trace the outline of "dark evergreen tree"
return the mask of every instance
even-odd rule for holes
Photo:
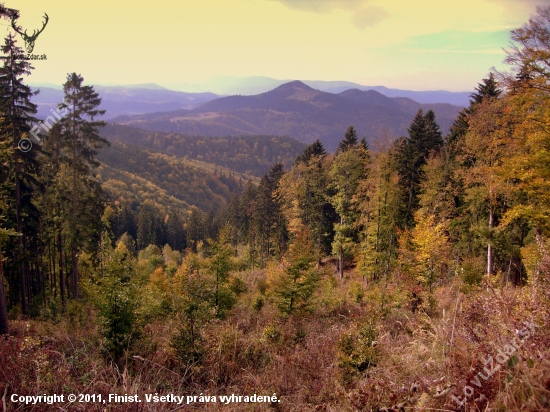
[[[425,128],[424,145],[423,152],[428,154],[433,151],[438,151],[443,145],[443,141],[442,134],[440,130],[438,125],[435,120],[435,113],[431,110],[429,110],[424,117],[425,124]]]
[[[492,72],[489,77],[490,78],[483,79],[481,84],[480,82],[476,88],[475,87],[476,92],[471,95],[470,106],[481,103],[484,99],[491,98],[498,98],[502,92],[499,88]]]
[[[227,223],[228,223],[230,230],[230,239],[235,247],[238,243],[241,237],[243,228],[243,212],[239,198],[239,196],[235,193],[233,193],[228,209]]]
[[[498,86],[493,74],[491,73],[489,77],[482,80],[475,89],[477,91],[470,95],[470,101],[469,106],[461,111],[451,127],[450,132],[446,139],[446,144],[451,144],[457,141],[465,135],[468,129],[468,123],[467,116],[473,114],[476,106],[486,99],[491,98],[497,98],[501,95],[502,91]]]
[[[338,265],[337,270],[341,279],[343,278],[345,265],[345,255],[351,255],[354,248],[358,240],[356,226],[358,215],[354,202],[360,182],[367,177],[367,162],[369,158],[368,152],[361,146],[356,146],[350,146],[345,150],[337,152],[329,172],[331,193],[330,199],[333,206],[339,216],[339,223],[334,225],[335,234],[333,244],[332,242],[333,253],[338,256]]]
[[[33,192],[37,185],[38,163],[35,158],[39,148],[31,149],[32,143],[29,139],[29,133],[32,122],[38,121],[33,116],[36,112],[36,105],[29,100],[33,94],[29,86],[22,84],[23,76],[29,75],[33,67],[25,60],[19,58],[23,53],[22,49],[16,46],[14,37],[10,33],[1,49],[5,56],[0,57],[4,63],[0,71],[0,106],[2,113],[0,120],[0,139],[2,150],[0,163],[7,164],[6,172],[0,176],[0,187],[8,192],[4,197],[8,203],[8,209],[13,211],[12,215],[7,217],[7,228],[15,229],[19,234],[16,249],[11,249],[12,259],[11,271],[17,271],[19,275],[11,274],[10,295],[16,291],[20,292],[23,313],[27,314],[31,297],[30,282],[32,267],[31,260],[33,254],[28,251],[28,246],[35,238],[38,216],[32,200]],[[14,278],[18,278],[17,284]]]
[[[186,235],[188,246],[190,246],[192,251],[195,253],[197,252],[197,246],[198,242],[205,239],[205,232],[203,224],[204,219],[203,214],[199,211],[192,209],[191,213],[188,219],[186,227]]]
[[[169,213],[167,222],[166,223],[166,243],[170,245],[174,250],[180,251],[186,248],[186,235],[184,230],[183,223],[176,213]]]
[[[79,240],[84,238],[80,236],[79,229],[78,209],[82,203],[78,195],[78,177],[90,175],[90,167],[97,165],[94,157],[98,154],[95,150],[109,144],[106,140],[99,135],[98,127],[104,126],[106,122],[94,120],[99,116],[104,114],[105,110],[98,110],[101,100],[92,86],[83,86],[83,76],[73,73],[67,75],[67,80],[63,87],[65,95],[64,102],[60,106],[66,116],[61,121],[66,148],[72,171],[72,193],[71,244],[72,266],[72,278],[73,298],[78,299],[78,260]]]
[[[344,135],[344,137],[338,146],[337,152],[342,152],[348,150],[357,146],[358,144],[358,138],[357,133],[354,127],[353,126],[349,126]]]
[[[296,163],[302,162],[307,164],[310,160],[310,159],[314,157],[321,156],[321,157],[326,155],[326,151],[323,145],[318,138],[315,142],[305,148],[303,153],[296,158]]]
[[[126,233],[134,239],[138,238],[137,237],[137,228],[136,215],[132,209],[129,203],[125,202],[113,217],[112,225],[115,238],[119,238],[121,236]]]
[[[141,206],[138,218],[137,240],[139,248],[143,249],[150,245],[163,246],[164,244],[164,228],[163,221],[158,210],[152,203],[146,202]]]
[[[421,180],[423,176],[422,168],[425,164],[430,153],[436,152],[441,148],[443,141],[439,127],[435,120],[435,116],[434,112],[430,110],[424,115],[422,109],[419,109],[408,130],[410,136],[400,138],[394,145],[393,152],[395,157],[397,170],[402,190],[405,208],[402,213],[403,219],[403,225],[408,226],[414,224],[413,215],[414,211],[418,208],[418,198]]]
[[[209,210],[207,213],[202,215],[202,221],[203,239],[201,240],[211,239],[213,240],[217,238],[218,230],[219,232],[218,222],[216,219],[216,215],[213,210]]]
[[[270,256],[274,252],[280,255],[286,246],[286,242],[288,235],[286,231],[286,224],[280,206],[274,199],[274,194],[278,186],[280,180],[284,173],[284,169],[282,164],[278,163],[273,166],[268,174],[265,174],[261,180],[254,198],[251,230],[254,231],[252,235],[258,242],[260,265],[263,267]]]

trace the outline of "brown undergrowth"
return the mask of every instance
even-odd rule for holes
[[[181,362],[173,343],[178,318],[171,316],[153,319],[142,328],[140,339],[117,365],[105,357],[94,311],[83,302],[68,309],[79,316],[63,316],[60,321],[41,319],[10,321],[11,335],[0,340],[0,394],[8,411],[103,410],[138,411],[213,410],[236,411],[386,411],[390,410],[425,411],[538,411],[550,409],[550,289],[546,280],[519,288],[488,285],[464,292],[458,279],[437,285],[429,297],[426,293],[420,305],[402,283],[383,282],[367,285],[350,272],[342,282],[325,273],[315,297],[312,313],[282,316],[268,297],[264,305],[257,305],[258,284],[262,289],[263,271],[247,273],[248,289],[226,319],[210,321],[202,330],[200,360]],[[277,395],[279,402],[181,405],[161,403],[102,404],[82,403],[25,406],[9,401],[13,393],[22,395],[65,394],[72,393],[138,395],[143,399],[145,394],[207,395]],[[486,376],[490,357],[496,367],[498,353],[504,353],[515,340],[515,349],[491,376]],[[531,325],[527,336],[526,323]]]

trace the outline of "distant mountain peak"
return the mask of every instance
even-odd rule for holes
[[[299,80],[295,80],[281,85],[274,89],[273,91],[280,91],[293,90],[291,91],[300,90],[309,91],[314,90],[316,90]]]

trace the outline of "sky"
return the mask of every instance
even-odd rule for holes
[[[365,85],[417,90],[471,91],[489,72],[492,66],[503,70],[504,48],[509,46],[509,31],[526,23],[538,5],[550,5],[550,0],[250,0],[163,0],[149,1],[99,0],[89,1],[19,0],[15,1],[3,0],[6,7],[18,9],[21,16],[17,23],[30,33],[42,27],[44,12],[49,15],[49,23],[36,40],[34,54],[46,54],[47,60],[33,62],[34,70],[28,81],[32,83],[52,83],[61,85],[70,71],[82,74],[86,84],[128,84],[155,83],[174,89],[190,83],[206,84],[214,76],[264,76],[279,79],[350,81]],[[13,32],[9,20],[0,20],[0,31]],[[19,46],[25,47],[21,37],[17,35]]]

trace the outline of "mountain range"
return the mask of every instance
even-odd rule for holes
[[[447,103],[462,106],[468,106],[471,92],[453,92],[442,90],[417,91],[400,89],[389,88],[384,86],[367,86],[353,82],[345,81],[302,80],[303,83],[313,88],[330,93],[339,93],[349,89],[370,90],[374,90],[388,97],[406,97],[414,100],[420,103]],[[170,88],[178,90],[184,90],[188,92],[203,92],[207,91],[221,95],[253,95],[266,92],[293,80],[294,79],[281,80],[263,76],[249,76],[245,77],[225,76],[216,76],[201,84],[187,82],[169,83]]]
[[[93,87],[103,100],[99,109],[107,111],[103,119],[107,120],[119,116],[168,111],[180,109],[192,109],[219,96],[212,93],[192,93],[170,90],[155,84],[146,84],[131,86],[104,86],[98,85]],[[65,96],[62,89],[52,87],[48,84],[47,86],[34,87],[34,91],[38,89],[41,91],[31,100],[38,105],[37,117],[43,119],[51,115],[50,110],[55,109]]]
[[[313,88],[300,81],[293,81],[277,87],[271,91],[251,96],[230,96],[213,99],[191,110],[179,110],[130,116],[121,116],[111,120],[115,123],[129,125],[152,131],[160,131],[190,135],[214,136],[245,135],[270,135],[287,136],[308,144],[319,138],[328,150],[334,150],[348,127],[352,125],[356,128],[360,137],[366,137],[369,142],[379,138],[394,138],[405,134],[418,109],[433,110],[444,134],[446,133],[462,107],[444,103],[422,104],[405,97],[391,98],[373,90],[350,89],[336,94],[321,91]]]
[[[206,102],[222,96],[233,95],[255,95],[267,92],[292,80],[281,80],[259,76],[241,77],[219,76],[212,79],[206,84],[187,83],[183,82],[171,84],[170,89],[154,83],[119,85],[93,85],[103,99],[101,109],[106,110],[105,120],[111,119],[123,115],[132,115],[183,109],[192,109]],[[417,91],[387,88],[383,86],[366,86],[352,82],[344,81],[316,81],[304,80],[303,83],[315,89],[330,93],[339,93],[351,89],[376,91],[387,97],[406,97],[422,104],[433,103],[446,103],[462,106],[468,106],[470,92],[428,91]],[[33,102],[38,104],[38,112],[37,117],[43,119],[50,115],[50,110],[56,108],[63,98],[62,86],[51,83],[30,83],[34,90],[40,89],[40,93],[33,97]]]

